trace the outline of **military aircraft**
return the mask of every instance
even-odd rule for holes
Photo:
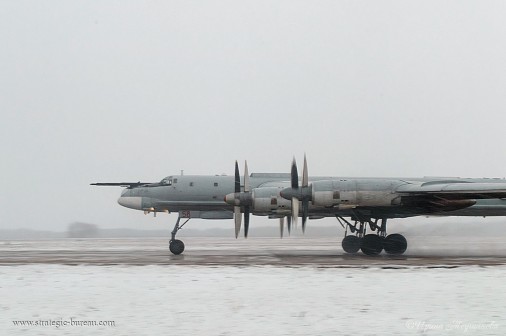
[[[294,158],[290,174],[255,173],[249,175],[246,162],[242,180],[237,161],[235,165],[235,176],[218,175],[210,176],[180,175],[169,176],[156,183],[141,182],[91,183],[96,186],[125,186],[118,201],[121,206],[150,213],[165,212],[177,212],[178,216],[169,244],[170,251],[177,256],[185,250],[185,244],[176,238],[177,233],[191,218],[214,219],[235,219],[235,237],[239,235],[244,215],[244,236],[248,237],[250,214],[279,219],[280,234],[283,238],[285,218],[287,222],[288,233],[297,223],[298,217],[302,217],[302,230],[305,231],[308,219],[318,219],[334,216],[345,229],[342,247],[345,252],[354,254],[360,250],[367,255],[379,255],[383,250],[388,254],[401,255],[407,250],[407,239],[399,233],[387,234],[387,220],[393,218],[406,218],[416,216],[506,216],[506,179],[434,178],[367,178],[309,177],[305,155],[303,173],[300,179]]]

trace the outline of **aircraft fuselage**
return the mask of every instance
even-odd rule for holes
[[[346,201],[343,197],[356,198],[350,202],[361,202],[361,211],[372,211],[375,217],[398,218],[420,215],[473,216],[506,216],[506,199],[477,199],[473,205],[468,204],[459,208],[442,211],[433,210],[429,211],[423,210],[414,212],[402,206],[401,200],[395,192],[396,188],[407,183],[420,183],[438,181],[442,183],[450,180],[446,178],[349,178],[327,177],[310,177],[310,182],[326,181],[336,188],[341,188],[339,205],[331,203],[321,206],[310,204],[309,212],[310,216],[315,218],[340,216],[352,216],[354,205],[346,206]],[[158,183],[124,189],[118,201],[120,205],[137,210],[152,212],[170,212],[193,211],[193,217],[213,219],[225,219],[232,218],[233,206],[225,202],[225,197],[234,190],[234,177],[221,175],[210,176],[202,175],[186,175],[182,176],[169,176]],[[282,217],[290,214],[290,202],[279,195],[282,190],[290,186],[290,174],[251,174],[250,179],[251,188],[255,194],[256,203],[252,210],[254,215],[265,215],[273,217]],[[506,181],[501,179],[461,179],[451,178],[451,182],[468,183],[501,183],[506,185]]]

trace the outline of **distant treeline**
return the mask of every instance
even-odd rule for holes
[[[81,223],[71,223],[66,231],[62,232],[26,229],[0,230],[0,240],[26,240],[49,239],[80,238],[123,238],[146,237],[170,237],[171,226],[161,230],[148,230],[119,228],[115,229],[102,229],[93,224]],[[395,224],[390,226],[390,232],[398,232],[408,236],[495,236],[506,236],[506,223],[498,222],[489,223],[485,225],[471,222],[432,223],[424,221],[416,224],[406,225]],[[178,237],[233,237],[234,233],[233,225],[228,228],[211,228],[207,229],[185,228],[178,233]],[[344,230],[340,225],[330,226],[323,226],[313,225],[309,222],[305,235],[309,237],[343,237]],[[250,227],[250,237],[279,237],[279,225],[268,226]],[[292,236],[303,236],[300,227],[292,232]]]

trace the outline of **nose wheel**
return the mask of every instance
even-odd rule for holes
[[[169,246],[170,251],[175,255],[179,255],[184,252],[185,246],[183,242],[183,241],[176,239],[170,241]]]

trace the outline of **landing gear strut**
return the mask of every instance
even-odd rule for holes
[[[345,236],[342,242],[342,247],[345,252],[353,254],[361,250],[364,254],[373,256],[378,255],[384,250],[387,254],[396,255],[401,255],[407,250],[407,243],[406,239],[403,235],[395,233],[387,236],[386,232],[387,222],[387,218],[381,218],[381,224],[378,226],[379,218],[374,219],[365,217],[356,212],[352,218],[354,225],[340,216],[335,216],[339,222],[345,229]],[[373,234],[367,234],[367,229],[368,225],[371,231],[377,231]],[[349,229],[352,234],[347,234]]]
[[[183,242],[183,241],[176,239],[176,235],[179,230],[191,219],[189,217],[184,223],[180,225],[181,217],[179,216],[172,232],[171,233],[171,239],[169,243],[169,248],[171,252],[175,255],[178,255],[184,252],[185,246]]]

